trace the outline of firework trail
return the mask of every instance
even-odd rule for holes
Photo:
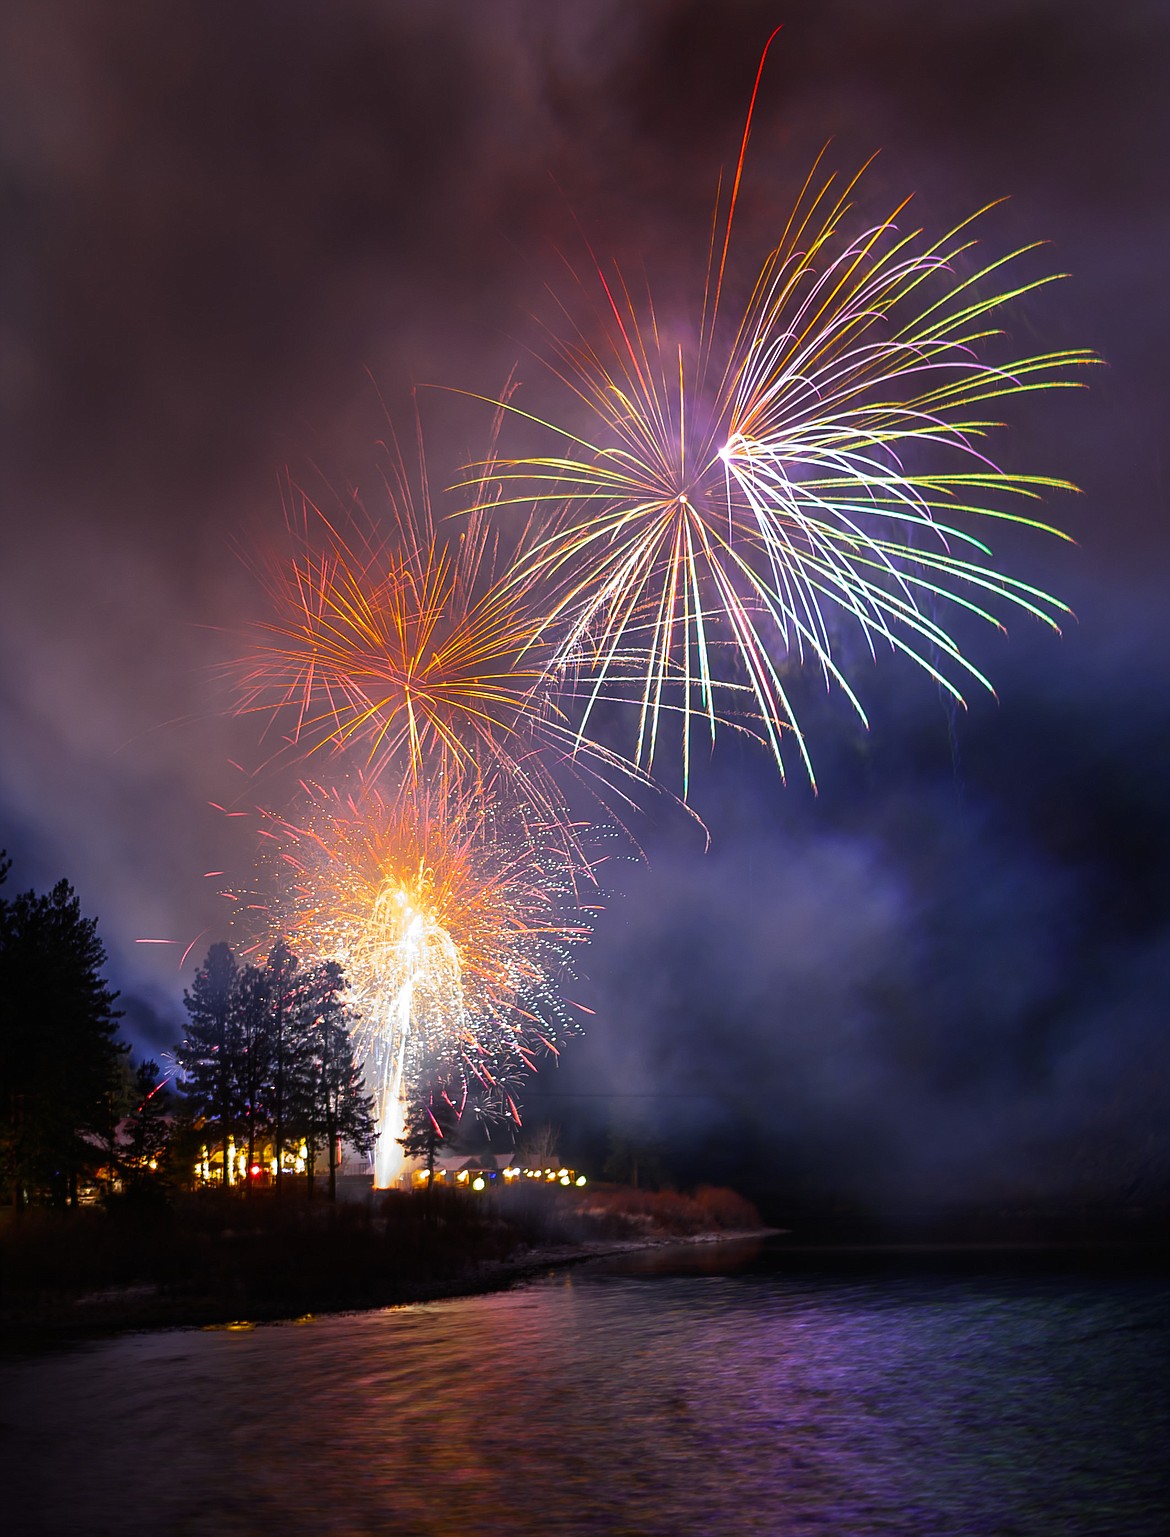
[[[515,1083],[576,1028],[559,994],[571,947],[589,938],[588,909],[577,899],[576,882],[587,873],[571,865],[557,827],[543,843],[533,841],[533,826],[482,785],[460,791],[407,779],[391,797],[365,786],[359,798],[308,785],[309,805],[298,822],[269,816],[267,832],[281,861],[283,893],[270,914],[275,928],[316,958],[341,962],[361,1018],[357,1041],[379,1109],[374,1181],[379,1188],[392,1184],[402,1163],[401,1136],[406,1097],[439,1090],[461,1105],[471,1087],[488,1107],[517,1119]]]
[[[766,741],[783,775],[786,748],[794,747],[812,781],[812,764],[785,682],[791,668],[810,662],[866,716],[842,666],[843,636],[853,630],[874,658],[883,647],[909,656],[961,704],[963,678],[991,687],[954,634],[960,613],[1002,628],[1000,610],[1023,610],[1055,628],[1065,604],[995,567],[980,528],[997,521],[1056,533],[1028,511],[1043,492],[1073,488],[1060,479],[999,468],[985,449],[997,403],[1027,391],[1073,385],[1073,370],[1096,359],[1084,350],[1015,355],[991,317],[999,308],[1053,280],[1010,276],[1031,246],[981,262],[969,230],[986,209],[938,240],[901,226],[907,203],[875,223],[859,221],[855,204],[862,172],[840,187],[818,160],[738,319],[726,324],[720,306],[755,91],[725,217],[717,198],[701,315],[694,340],[674,342],[649,293],[637,298],[618,270],[591,256],[598,290],[594,325],[577,324],[563,304],[568,336],[553,336],[553,369],[595,424],[578,433],[506,401],[498,404],[559,436],[559,453],[496,463],[501,504],[513,499],[557,509],[548,528],[520,557],[511,578],[516,590],[548,590],[548,624],[559,628],[554,666],[575,681],[581,734],[602,700],[634,705],[637,719],[634,762],[651,771],[664,710],[681,712],[684,786],[696,727],[714,740],[717,722],[736,722]]]

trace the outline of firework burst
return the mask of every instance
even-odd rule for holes
[[[341,516],[330,518],[301,490],[285,508],[291,550],[258,566],[271,617],[253,627],[245,657],[231,665],[239,713],[260,713],[283,725],[292,755],[306,757],[324,749],[360,755],[364,776],[459,785],[484,777],[508,782],[510,800],[544,829],[558,822],[560,798],[549,759],[584,765],[610,798],[630,799],[615,781],[639,777],[633,765],[569,728],[557,705],[555,656],[538,587],[513,581],[531,542],[531,522],[505,540],[492,517],[494,457],[485,463],[472,510],[439,532],[433,513],[420,435],[415,485],[395,442],[383,482],[387,514],[380,526],[355,494]]]
[[[575,1027],[560,994],[560,984],[569,972],[569,950],[589,937],[587,911],[576,898],[576,879],[586,873],[567,862],[563,837],[533,842],[533,827],[482,786],[456,794],[448,785],[406,781],[392,797],[367,787],[359,799],[311,786],[308,813],[297,822],[271,816],[267,830],[280,854],[283,894],[272,910],[273,925],[304,950],[342,963],[361,1018],[357,1043],[366,1056],[380,1115],[375,1182],[387,1185],[402,1157],[397,1144],[405,1095],[441,1089],[460,1104],[472,1086],[486,1104],[518,1119],[515,1085]]]
[[[388,514],[379,524],[354,493],[339,517],[331,518],[300,490],[285,515],[292,549],[259,567],[272,618],[254,626],[247,655],[233,666],[240,711],[265,713],[283,722],[296,749],[361,748],[368,773],[393,768],[408,774],[459,778],[467,768],[519,770],[521,729],[542,709],[541,617],[530,602],[494,579],[500,535],[489,532],[483,513],[472,514],[456,537],[438,539],[420,446],[418,489],[412,486],[396,448],[384,479]],[[486,480],[477,501],[485,506]]]
[[[685,784],[695,726],[714,739],[717,721],[734,720],[765,740],[783,774],[786,747],[794,746],[811,780],[813,766],[784,680],[792,668],[810,662],[866,716],[842,666],[843,636],[859,632],[871,656],[886,648],[908,655],[961,704],[963,678],[991,687],[954,634],[960,611],[1003,629],[1000,613],[1016,609],[1056,627],[1066,606],[1041,590],[996,569],[980,528],[999,521],[1057,533],[1028,512],[1044,491],[1073,488],[1057,478],[1002,469],[987,454],[992,404],[1032,390],[1072,385],[1074,369],[1096,360],[1083,350],[1013,355],[992,314],[1052,278],[1010,280],[1029,247],[986,262],[976,258],[970,219],[937,241],[903,225],[907,203],[877,222],[858,221],[859,173],[842,188],[816,164],[737,321],[725,325],[720,305],[748,133],[746,129],[724,226],[717,203],[701,317],[692,340],[673,341],[649,294],[637,299],[619,272],[592,259],[598,285],[597,324],[554,339],[553,371],[587,409],[595,428],[578,434],[504,403],[560,437],[562,452],[496,465],[506,495],[557,507],[556,517],[513,570],[515,587],[549,590],[548,620],[560,626],[555,666],[577,680],[582,734],[601,699],[632,703],[638,712],[634,762],[651,769],[664,710],[681,712]]]

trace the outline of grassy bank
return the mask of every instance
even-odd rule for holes
[[[153,1207],[129,1204],[70,1212],[35,1210],[4,1218],[0,1233],[0,1327],[9,1346],[48,1337],[147,1327],[267,1320],[421,1300],[505,1284],[524,1268],[570,1250],[750,1230],[760,1225],[754,1208],[730,1191],[702,1189],[692,1195],[601,1187],[583,1191],[531,1186],[484,1198],[451,1191],[379,1194],[362,1203],[334,1205],[287,1191],[279,1202],[269,1193],[185,1196]]]

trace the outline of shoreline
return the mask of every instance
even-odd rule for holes
[[[7,1308],[0,1315],[0,1356],[38,1353],[45,1348],[135,1333],[189,1329],[246,1329],[486,1295],[524,1283],[542,1274],[600,1259],[667,1249],[759,1242],[788,1230],[762,1227],[743,1230],[713,1230],[689,1234],[663,1233],[634,1238],[582,1240],[578,1242],[538,1245],[504,1257],[475,1261],[459,1274],[390,1284],[381,1297],[331,1301],[298,1313],[276,1302],[270,1309],[252,1307],[242,1315],[227,1305],[225,1298],[183,1299],[165,1295],[157,1284],[134,1283],[32,1305]]]
[[[243,1329],[489,1295],[564,1269],[600,1260],[719,1246],[756,1245],[781,1236],[792,1241],[782,1246],[795,1274],[810,1267],[928,1263],[960,1270],[1024,1263],[1030,1268],[1072,1265],[1097,1271],[1135,1264],[1162,1272],[1170,1268],[1170,1253],[1164,1241],[1046,1240],[859,1242],[798,1237],[791,1228],[758,1225],[741,1228],[720,1227],[685,1233],[663,1230],[522,1244],[502,1255],[473,1257],[447,1274],[426,1274],[422,1263],[414,1273],[385,1273],[367,1265],[353,1274],[351,1286],[315,1296],[311,1287],[295,1299],[283,1293],[239,1295],[224,1282],[204,1295],[179,1294],[156,1282],[136,1282],[81,1291],[46,1291],[13,1299],[0,1308],[0,1359],[121,1335],[181,1329]]]

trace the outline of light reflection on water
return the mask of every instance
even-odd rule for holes
[[[1168,1289],[1163,1281],[910,1273],[793,1275],[766,1263],[722,1275],[729,1258],[711,1253],[676,1273],[609,1265],[570,1271],[511,1293],[243,1331],[179,1331],[123,1338],[1,1367],[6,1533],[300,1537],[304,1534],[640,1533],[899,1534],[1159,1536],[1170,1526],[1165,1460],[1170,1441]]]

